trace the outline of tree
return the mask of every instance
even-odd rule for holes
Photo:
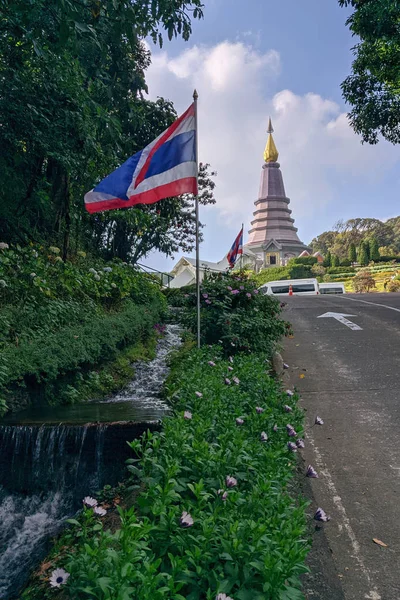
[[[331,253],[328,249],[328,251],[325,256],[325,258],[323,262],[323,266],[325,267],[329,267],[332,266],[332,258]]]
[[[131,0],[127,3],[123,0],[66,0],[49,4],[46,0],[32,0],[29,5],[23,0],[3,0],[0,24],[0,145],[0,235],[2,240],[9,242],[43,241],[64,247],[64,257],[74,237],[75,247],[98,234],[97,223],[86,215],[83,206],[83,195],[99,180],[158,135],[177,117],[172,103],[161,98],[154,103],[145,99],[146,87],[145,72],[150,63],[150,53],[142,40],[149,36],[162,46],[164,29],[169,38],[180,35],[186,40],[191,34],[191,19],[202,18],[202,0]]]
[[[349,249],[348,257],[351,264],[355,263],[357,259],[357,256],[356,247],[354,243],[351,243]]]
[[[376,238],[372,238],[370,241],[370,260],[375,261],[376,261],[380,259],[379,247]]]
[[[355,132],[361,135],[364,142],[377,144],[379,134],[392,143],[400,143],[400,71],[399,67],[400,57],[400,5],[398,1],[384,0],[338,0],[341,6],[352,6],[354,11],[346,22],[354,36],[360,40],[353,49],[355,57],[352,67],[352,73],[342,84],[343,97],[352,107],[348,117]]]
[[[368,261],[370,261],[370,244],[369,240],[365,240],[364,243],[364,245]]]
[[[357,293],[369,292],[371,289],[375,288],[376,283],[374,279],[371,274],[367,271],[360,271],[352,280],[354,291]]]
[[[366,247],[365,242],[361,242],[358,252],[358,262],[361,266],[365,266],[368,265],[369,261]]]
[[[333,255],[332,260],[332,266],[335,267],[339,267],[340,265],[340,260],[338,256],[337,255]]]

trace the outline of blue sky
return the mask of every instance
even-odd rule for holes
[[[202,259],[218,261],[227,253],[243,220],[248,230],[257,196],[268,117],[272,117],[281,168],[300,238],[307,243],[315,236],[330,228],[339,219],[362,217],[390,218],[399,214],[398,203],[400,187],[400,149],[383,142],[374,147],[362,145],[348,125],[345,106],[341,97],[340,84],[350,71],[352,59],[351,48],[355,42],[344,23],[349,11],[340,8],[335,0],[246,0],[205,0],[205,19],[193,24],[193,34],[188,43],[178,40],[166,42],[162,50],[150,44],[153,63],[147,75],[150,97],[163,96],[172,100],[180,113],[190,104],[193,86],[199,91],[199,128],[200,160],[210,162],[217,173],[216,206],[202,210],[201,219],[206,225],[201,252]],[[173,260],[154,253],[145,262],[162,270],[169,270],[180,255]]]

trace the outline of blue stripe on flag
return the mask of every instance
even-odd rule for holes
[[[132,181],[133,174],[140,158],[142,150],[132,156],[119,167],[99,183],[94,189],[95,192],[102,192],[123,200],[128,200],[126,193]]]
[[[174,137],[169,141],[164,143],[155,153],[153,156],[146,174],[145,179],[164,172],[180,164],[187,162],[193,162],[196,160],[195,147],[195,130],[183,133]]]

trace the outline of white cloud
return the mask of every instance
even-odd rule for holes
[[[268,118],[271,114],[287,193],[291,200],[291,206],[298,226],[312,213],[314,219],[322,214],[330,204],[337,201],[337,185],[356,177],[368,178],[372,181],[380,177],[382,167],[390,168],[398,159],[393,147],[381,142],[378,147],[363,146],[348,124],[346,116],[336,103],[315,93],[310,93],[300,96],[287,89],[273,95],[267,91],[274,86],[281,67],[279,54],[275,49],[262,53],[245,43],[224,41],[212,47],[193,46],[172,59],[166,51],[154,52],[147,79],[151,99],[160,95],[173,101],[180,113],[190,104],[194,87],[199,91],[199,136],[200,160],[209,162],[218,173],[216,194],[217,205],[207,211],[215,227],[215,220],[224,225],[220,236],[227,228],[227,237],[223,244],[230,246],[232,234],[242,220],[248,225],[252,217],[253,203],[257,197]],[[219,259],[221,251],[208,252],[211,258]],[[317,220],[315,234],[322,232]],[[207,244],[216,246],[206,235]]]

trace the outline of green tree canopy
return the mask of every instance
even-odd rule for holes
[[[348,257],[351,263],[355,263],[357,259],[357,256],[356,247],[354,243],[351,243],[349,247]]]
[[[361,266],[365,266],[369,264],[369,259],[367,250],[365,242],[361,242],[361,243],[358,250],[358,261]]]
[[[373,144],[377,143],[379,134],[391,143],[400,143],[400,11],[400,2],[393,0],[338,0],[341,6],[350,6],[355,9],[346,22],[353,35],[360,39],[353,49],[355,57],[352,67],[352,72],[342,84],[343,97],[352,107],[349,114],[350,122],[355,131],[362,136],[363,141]]]
[[[374,261],[379,260],[380,256],[378,243],[375,237],[370,240],[370,260]]]

